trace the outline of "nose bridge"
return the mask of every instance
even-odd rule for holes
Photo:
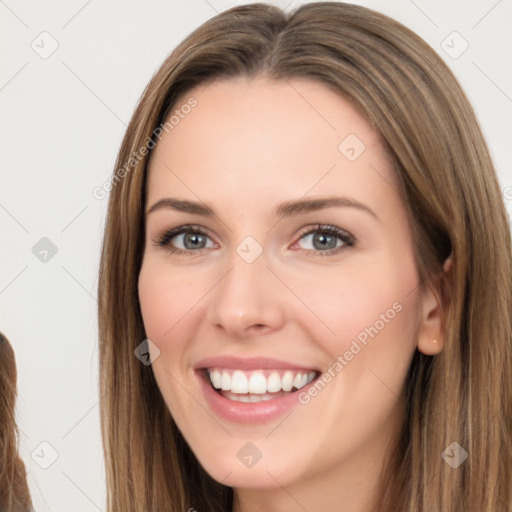
[[[229,262],[229,270],[218,284],[210,306],[211,310],[210,315],[212,321],[215,325],[220,326],[235,336],[243,336],[247,329],[257,326],[260,328],[265,327],[271,330],[279,327],[283,320],[283,305],[278,292],[276,279],[267,267],[268,261],[267,255],[263,247],[252,237],[246,237],[235,249],[231,255]]]

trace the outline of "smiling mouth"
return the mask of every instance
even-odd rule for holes
[[[250,403],[270,400],[294,393],[311,383],[320,375],[320,371],[310,370],[280,370],[276,369],[270,370],[261,369],[248,371],[215,367],[204,369],[204,376],[216,392],[229,400]]]

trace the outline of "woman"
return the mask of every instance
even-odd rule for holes
[[[0,332],[0,395],[1,399],[0,412],[0,510],[7,512],[27,512],[33,510],[26,478],[25,467],[18,454],[18,431],[15,418],[16,386],[17,375],[14,352],[7,338]]]
[[[126,133],[114,172],[102,253],[99,288],[101,408],[110,511],[251,510],[449,511],[500,512],[512,507],[511,394],[511,232],[494,167],[471,106],[450,70],[425,42],[398,22],[363,7],[339,3],[305,4],[290,15],[263,3],[234,8],[203,24],[166,59],[145,90]]]

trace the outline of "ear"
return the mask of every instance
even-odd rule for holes
[[[423,293],[421,308],[421,316],[418,337],[418,350],[427,355],[437,355],[444,349],[444,336],[443,313],[448,304],[450,293],[451,272],[453,265],[453,259],[451,254],[445,261],[443,265],[443,271],[430,282]]]

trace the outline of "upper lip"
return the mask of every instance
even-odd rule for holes
[[[194,367],[197,370],[204,370],[210,368],[220,368],[246,370],[271,369],[280,369],[301,370],[318,371],[317,369],[310,366],[292,363],[272,358],[260,357],[245,358],[230,356],[217,356],[206,358],[198,362]]]

